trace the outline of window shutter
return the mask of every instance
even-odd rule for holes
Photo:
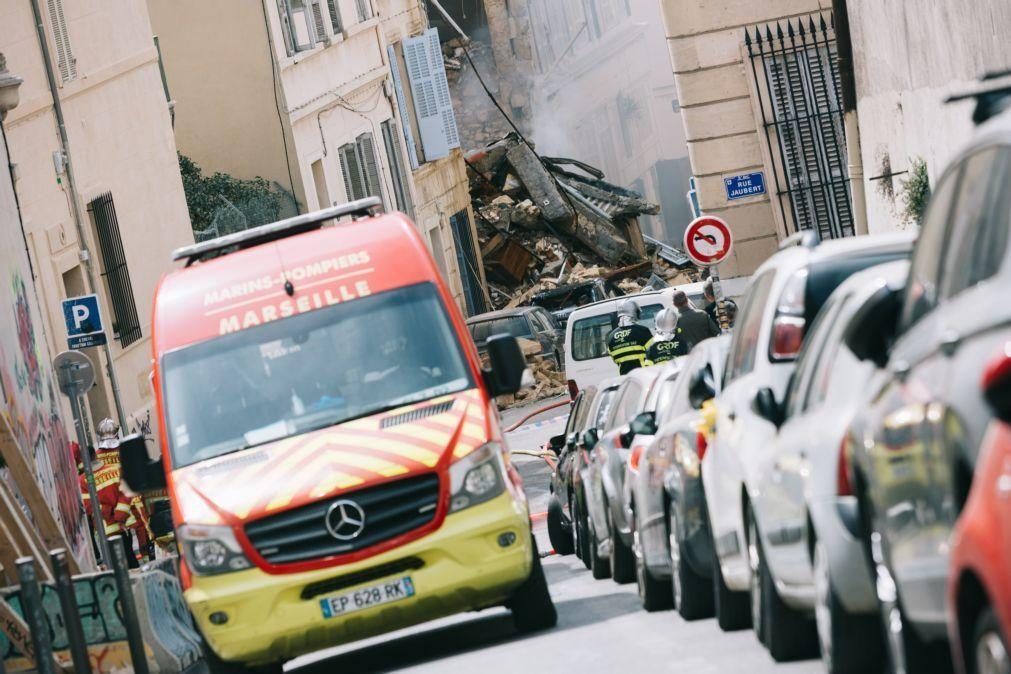
[[[342,170],[348,199],[353,201],[366,197],[364,180],[355,144],[348,144],[341,147],[339,151]]]
[[[413,206],[410,196],[410,190],[398,136],[396,132],[396,122],[391,119],[382,123],[384,142],[391,167],[394,190],[398,209],[413,218]]]
[[[321,42],[328,45],[330,41],[325,26],[322,6],[320,5],[321,0],[310,0],[310,6],[312,14],[315,31],[315,38],[314,42]]]
[[[335,36],[343,32],[343,28],[339,8],[337,5],[337,0],[327,0],[331,26]]]
[[[461,147],[445,72],[442,54],[436,28],[430,28],[422,36],[404,39],[403,45],[423,149],[427,161],[447,157],[451,148]]]
[[[387,52],[396,96],[397,106],[404,136],[408,150],[408,157],[412,171],[420,166],[407,107],[402,78],[399,66],[399,59],[394,45],[387,45]]]
[[[76,66],[76,60],[73,55],[71,48],[68,31],[64,14],[62,0],[48,0],[47,4],[57,52],[57,65],[62,81],[67,82],[77,77]]]
[[[295,41],[293,37],[293,31],[288,11],[287,0],[277,0],[279,18],[281,26],[281,31],[287,56],[292,56],[295,52]]]
[[[362,22],[370,19],[372,15],[369,0],[356,0],[356,3],[359,21]]]
[[[372,133],[366,133],[358,137],[356,143],[358,148],[360,163],[364,174],[366,194],[363,196],[376,196],[384,201],[381,186],[381,182]]]

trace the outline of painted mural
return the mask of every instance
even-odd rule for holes
[[[78,490],[77,471],[70,452],[67,429],[43,331],[41,317],[9,174],[0,170],[0,397],[0,412],[10,425],[21,449],[29,459],[48,504],[65,531],[75,557],[83,568],[94,568],[94,563],[85,515]],[[0,168],[8,164],[5,146],[0,141]],[[8,472],[4,467],[0,474],[14,487]]]

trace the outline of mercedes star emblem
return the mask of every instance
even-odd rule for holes
[[[328,531],[335,539],[343,541],[350,541],[361,535],[365,525],[365,512],[357,503],[345,499],[334,502],[329,508],[325,518],[325,523]]]

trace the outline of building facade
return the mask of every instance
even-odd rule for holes
[[[418,0],[221,0],[210,4],[201,0],[149,0],[153,24],[159,37],[169,90],[175,103],[175,127],[180,151],[206,170],[223,172],[239,178],[264,177],[292,194],[298,211],[303,212],[368,196],[379,196],[387,208],[409,213],[425,235],[460,307],[469,314],[484,311],[483,276],[479,256],[472,255],[476,239],[465,173],[437,38],[427,30],[427,17]]]
[[[118,416],[127,430],[151,431],[150,345],[151,301],[160,275],[170,267],[170,251],[193,241],[180,175],[170,117],[146,6],[142,3],[121,3],[114,0],[30,0],[0,4],[0,50],[6,54],[9,69],[23,78],[19,104],[3,121],[31,267],[42,311],[36,334],[46,342],[36,350],[39,360],[68,349],[62,299],[97,293],[109,346],[84,349],[95,365],[99,383],[87,397],[91,420]]]

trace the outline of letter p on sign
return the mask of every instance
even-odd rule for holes
[[[79,331],[83,331],[83,325],[86,319],[87,320],[91,313],[89,308],[85,304],[72,305],[74,330]]]

